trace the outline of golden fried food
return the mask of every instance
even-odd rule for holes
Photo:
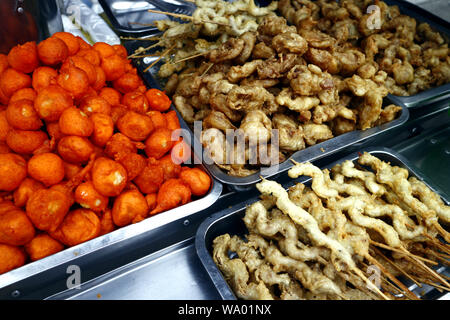
[[[26,255],[22,249],[18,247],[4,244],[0,244],[0,275],[14,269],[20,267],[24,265],[26,261]]]
[[[83,112],[79,109],[75,107],[71,107],[64,110],[59,119],[59,126],[62,133],[68,135],[72,135],[84,137],[89,137],[93,133],[94,129],[94,125],[92,120]]]
[[[22,88],[24,89],[17,90],[11,97],[9,103],[24,99],[27,100],[34,102],[37,96],[37,94],[35,90],[31,88]]]
[[[57,78],[57,82],[59,86],[60,86],[64,89],[71,94],[72,98],[76,99],[82,97],[88,89],[89,85],[89,80],[88,76],[85,71],[75,66],[69,66],[60,70],[60,74]]]
[[[76,209],[68,213],[58,228],[50,233],[51,236],[67,246],[74,246],[99,236],[101,228],[100,224],[100,220],[93,211],[86,209]]]
[[[51,66],[55,66],[63,62],[67,58],[69,54],[69,50],[67,46],[64,41],[56,37],[51,37],[44,40],[38,44],[37,48],[39,60],[46,65]]]
[[[142,92],[137,91],[133,91],[127,93],[122,96],[121,100],[121,104],[125,105],[126,106],[131,110],[140,113],[144,113],[148,111],[149,107],[148,101],[146,97]]]
[[[126,70],[126,64],[124,59],[119,56],[115,54],[112,55],[102,59],[101,68],[103,69],[107,81],[113,81],[118,79],[125,74]]]
[[[147,216],[149,211],[147,202],[144,196],[137,190],[129,190],[122,193],[115,199],[114,204],[112,210],[112,217],[115,225],[119,226],[119,227],[127,225],[131,223],[136,219],[142,219]]]
[[[147,161],[145,157],[137,153],[134,153],[130,152],[122,157],[118,160],[123,166],[126,169],[127,173],[128,180],[132,180],[138,176],[146,166],[147,165]]]
[[[12,48],[8,54],[8,62],[10,66],[18,71],[25,73],[32,73],[39,65],[39,61],[37,51],[37,47],[35,42],[27,42],[22,45],[18,45]]]
[[[52,84],[56,84],[56,80],[58,75],[58,72],[54,69],[50,67],[44,66],[35,69],[32,76],[32,86],[36,92],[38,92]]]
[[[151,160],[150,158],[147,164],[141,171],[133,181],[138,187],[141,192],[145,194],[156,193],[163,183],[164,181],[164,170],[159,164],[157,160]]]
[[[12,68],[9,68],[0,74],[0,90],[6,100],[7,101],[0,101],[5,104],[7,104],[11,96],[18,90],[23,88],[27,88],[31,86],[31,77],[24,73],[16,70]]]
[[[158,191],[157,198],[157,204],[155,208],[149,213],[152,215],[171,209],[184,204],[190,201],[191,197],[191,190],[179,179],[169,179],[162,184]]]
[[[120,159],[129,153],[133,153],[137,152],[137,148],[135,143],[130,139],[126,136],[121,133],[116,133],[110,138],[106,144],[105,151],[106,155],[116,160]]]
[[[7,134],[10,129],[10,126],[6,117],[6,112],[5,110],[1,110],[0,113],[0,141],[3,141],[3,143],[6,139]]]
[[[94,151],[94,146],[87,138],[78,136],[70,135],[72,136],[65,136],[59,140],[57,148],[59,154],[65,161],[76,164],[82,164],[87,162]]]
[[[18,187],[22,181],[26,177],[27,171],[27,164],[24,158],[16,154],[10,153],[0,154],[0,175],[2,178],[0,181],[0,190],[5,191],[12,191]]]
[[[34,103],[34,107],[40,118],[50,122],[57,121],[61,115],[64,110],[72,106],[73,106],[73,100],[68,92],[62,88],[58,85],[49,85],[38,92],[38,94]]]
[[[29,198],[32,194],[38,190],[43,189],[46,187],[40,182],[31,178],[25,178],[20,184],[18,188],[13,192],[14,205],[18,207],[25,207],[26,204]]]
[[[112,136],[114,132],[114,125],[113,121],[111,117],[105,114],[99,113],[93,113],[90,118],[93,124],[93,131],[91,136],[91,140],[96,146],[100,147],[104,147],[109,140]]]
[[[43,124],[34,108],[34,104],[33,101],[22,99],[16,101],[10,102],[6,111],[6,117],[9,123],[13,128],[21,130],[37,130],[41,128]]]
[[[24,247],[28,255],[32,261],[40,260],[41,259],[54,254],[63,250],[65,246],[45,233],[37,234],[29,243],[27,243]]]
[[[115,106],[120,104],[122,96],[121,96],[120,92],[119,92],[113,88],[107,87],[105,87],[101,89],[99,93],[99,96],[106,100],[111,106]]]
[[[19,246],[23,245],[27,243],[34,237],[35,233],[35,229],[33,225],[27,216],[24,211],[16,207],[15,208],[0,214],[0,243],[11,245]]]
[[[76,67],[84,71],[86,74],[89,80],[89,84],[92,85],[96,82],[97,78],[96,70],[95,66],[90,63],[89,61],[84,58],[80,56],[71,56],[61,65],[60,70],[64,70],[67,69],[72,66]]]
[[[108,115],[112,114],[111,113],[111,106],[105,99],[100,96],[93,95],[95,96],[88,96],[83,99],[82,100],[79,106],[79,107],[83,112],[89,116],[95,113],[100,113]]]
[[[119,163],[110,159],[103,157],[101,157],[95,160],[94,165],[92,169],[92,181],[96,190],[100,193],[105,196],[110,197],[118,196],[122,191],[125,187],[127,182],[127,173],[125,168]]]
[[[137,90],[138,88],[141,84],[141,80],[139,76],[138,76],[136,72],[128,72],[124,74],[119,78],[114,81],[113,80],[113,85],[114,89],[115,89],[123,94]]]
[[[108,208],[105,212],[102,213],[100,218],[101,228],[100,235],[103,235],[111,232],[115,230],[116,228],[112,218],[112,210]]]
[[[207,173],[202,170],[198,168],[187,168],[182,170],[179,176],[182,181],[187,185],[188,185],[191,190],[192,194],[196,196],[203,196],[209,191],[211,183],[211,179]]]
[[[65,175],[63,160],[57,155],[53,153],[43,153],[32,156],[28,162],[28,174],[34,179],[41,182],[48,187],[57,184],[62,181]]]
[[[172,141],[172,131],[166,128],[159,128],[155,130],[152,133],[145,142],[145,151],[148,157],[153,157],[158,159],[164,156],[174,145],[175,141]]]
[[[72,34],[68,32],[57,32],[52,35],[52,36],[57,38],[63,41],[66,45],[68,49],[68,56],[72,56],[76,54],[79,50],[80,48],[80,44],[77,38]]]
[[[45,231],[52,231],[56,230],[63,220],[72,204],[71,199],[66,193],[53,189],[41,189],[32,194],[31,194],[26,205],[26,213],[36,228]]]
[[[154,129],[152,121],[148,116],[132,111],[129,111],[119,118],[116,124],[120,132],[132,140],[137,141],[141,141],[146,139]]]
[[[104,196],[97,191],[94,187],[93,183],[90,181],[86,181],[78,186],[75,191],[75,201],[80,204],[84,208],[89,209],[95,212],[101,212],[105,211],[108,205],[108,197]]]

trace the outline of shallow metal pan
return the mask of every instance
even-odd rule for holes
[[[210,278],[221,296],[223,300],[235,300],[236,297],[224,278],[222,274],[212,259],[212,244],[214,239],[218,236],[227,233],[231,235],[243,236],[248,232],[242,219],[245,214],[245,207],[259,200],[258,196],[248,199],[243,199],[240,204],[219,212],[207,218],[199,227],[196,234],[195,243],[197,254]],[[411,166],[405,158],[389,148],[368,148],[360,150],[362,152],[366,151],[384,161],[388,161],[393,165],[408,169],[410,176],[414,176],[421,180],[430,187],[433,191],[437,190],[419,171]],[[423,288],[419,288],[414,284],[405,280],[405,284],[414,292],[423,299],[438,299],[446,293],[441,293],[433,287],[423,285]],[[284,185],[286,189],[299,182],[310,186],[311,178],[302,176]],[[330,168],[337,164],[346,160],[350,160],[354,161],[358,159],[358,153],[353,153],[325,167]],[[441,267],[436,271],[441,272],[448,272],[449,268]],[[443,199],[448,206],[449,203],[448,199]]]
[[[293,165],[290,159],[300,162],[307,161],[314,161],[328,156],[349,146],[380,134],[402,125],[409,119],[409,110],[403,102],[395,96],[389,96],[384,99],[384,105],[392,104],[390,103],[403,107],[399,117],[387,123],[363,131],[357,130],[346,133],[296,152],[291,157],[287,160],[275,167],[266,169],[246,177],[238,177],[229,175],[215,164],[207,164],[214,162],[206,157],[200,148],[195,148],[194,152],[199,159],[204,159],[209,160],[203,162],[208,171],[219,181],[230,186],[237,191],[241,187],[250,186],[260,181],[260,175],[266,178],[274,176],[287,170]],[[145,73],[146,64],[141,60],[136,63],[136,67],[141,76],[150,86],[162,89],[161,83],[157,80],[155,75],[151,72]],[[172,104],[172,108],[177,112],[182,128],[187,130],[190,136],[191,141],[197,146],[201,146],[199,138],[195,136],[193,132]],[[131,41],[124,44],[127,48],[129,52],[133,52],[139,45],[136,41]],[[157,70],[157,65],[152,70]]]

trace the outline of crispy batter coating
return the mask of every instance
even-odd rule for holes
[[[43,183],[48,187],[49,186],[57,184],[62,181],[65,175],[63,160],[57,155],[53,153],[42,153],[33,156],[28,162],[28,174],[34,179]]]
[[[18,45],[12,48],[8,54],[8,62],[10,66],[19,71],[25,73],[31,73],[39,66],[39,61],[37,51],[37,47],[35,42],[27,42],[22,45]]]
[[[16,154],[10,153],[0,154],[0,174],[2,178],[0,181],[0,190],[5,191],[12,191],[18,187],[27,174],[27,163],[24,158]]]
[[[25,264],[26,260],[26,255],[20,247],[3,244],[0,244],[0,274],[2,274],[19,267]]]
[[[35,236],[30,242],[25,245],[25,249],[28,255],[32,261],[40,260],[41,259],[54,254],[63,250],[65,246],[45,233],[42,233]]]
[[[67,246],[74,246],[99,236],[101,228],[100,224],[100,220],[93,211],[86,209],[76,209],[68,213],[58,228],[50,233],[51,236]]]
[[[122,191],[125,187],[127,182],[127,173],[125,168],[119,163],[110,159],[103,157],[101,157],[95,160],[92,170],[92,181],[95,189],[101,194],[108,197],[114,196],[118,196]]]
[[[122,193],[115,199],[114,204],[112,210],[112,217],[115,225],[119,226],[119,227],[127,225],[131,223],[136,219],[142,219],[146,217],[149,211],[147,202],[144,196],[137,190],[129,190]]]

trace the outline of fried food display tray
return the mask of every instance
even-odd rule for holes
[[[220,197],[222,190],[222,184],[212,178],[212,184],[210,190],[205,196],[173,209],[148,218],[138,223],[126,226],[104,235],[83,243],[66,249],[62,251],[37,261],[29,263],[21,267],[0,275],[0,296],[6,291],[10,291],[14,290],[17,283],[30,281],[32,278],[45,279],[47,274],[51,277],[59,277],[54,272],[61,272],[60,277],[64,277],[66,269],[61,266],[73,265],[77,265],[77,258],[89,255],[96,257],[106,256],[113,253],[118,249],[128,245],[132,246],[147,233],[157,233],[160,228],[178,220],[185,218],[211,206]],[[29,282],[39,285],[40,281],[33,281]]]
[[[245,225],[242,219],[245,215],[245,210],[247,206],[259,200],[259,196],[248,199],[243,199],[243,202],[236,206],[224,210],[214,214],[206,219],[198,228],[195,239],[195,245],[197,254],[210,278],[223,300],[236,300],[237,298],[227,283],[222,274],[212,259],[212,248],[213,240],[218,236],[227,233],[231,236],[235,235],[242,236],[248,233]],[[439,191],[416,169],[412,168],[406,159],[392,150],[387,148],[366,148],[359,152],[367,152],[386,162],[390,162],[391,165],[406,168],[409,172],[409,176],[413,176],[422,181],[435,192],[439,194]],[[423,299],[431,300],[440,298],[445,294],[432,287],[424,285],[421,289],[407,279],[401,279],[416,295]],[[298,183],[303,183],[310,187],[311,178],[302,176],[282,186],[286,189]],[[353,153],[325,167],[330,168],[347,160],[355,161],[359,157],[358,153]],[[440,266],[436,271],[440,273],[449,271],[449,268]],[[445,203],[449,205],[449,199],[442,198]]]
[[[447,21],[409,2],[400,0],[384,0],[389,5],[397,5],[399,8],[401,13],[412,17],[421,22],[426,22],[434,29],[441,33],[448,44],[450,41],[450,22]],[[425,107],[433,103],[450,98],[450,83],[449,83],[436,87],[432,88],[411,96],[395,96],[409,108],[414,108]]]
[[[278,165],[245,177],[238,177],[229,175],[215,164],[209,164],[214,162],[202,153],[201,148],[195,148],[194,151],[198,159],[208,160],[203,162],[204,166],[208,169],[212,176],[221,182],[230,186],[235,189],[255,184],[259,181],[261,176],[268,178],[288,170],[292,165],[291,159],[298,162],[313,161],[326,157],[347,147],[402,125],[409,119],[409,110],[405,104],[396,96],[387,96],[384,100],[384,105],[395,104],[402,107],[401,113],[396,119],[384,124],[364,130],[357,130],[343,134],[325,141],[296,152],[290,156],[290,158]],[[144,72],[146,66],[141,60],[134,64],[141,76],[149,86],[156,88],[162,89],[163,85],[157,79],[154,72]],[[201,146],[199,139],[193,132],[173,105],[170,107],[177,112],[181,127],[189,133],[191,142],[197,146]],[[135,41],[131,41],[124,44],[129,52],[133,52],[140,45]],[[151,70],[156,72],[156,67]]]

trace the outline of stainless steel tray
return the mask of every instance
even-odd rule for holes
[[[214,239],[218,236],[227,233],[231,235],[243,236],[248,232],[242,219],[245,214],[245,210],[247,206],[259,200],[259,196],[244,200],[240,204],[214,214],[206,219],[199,227],[196,234],[195,243],[197,254],[205,269],[221,296],[225,300],[236,300],[236,297],[224,278],[222,274],[212,259],[212,244]],[[411,166],[405,158],[389,148],[368,148],[360,150],[362,152],[366,151],[382,160],[409,170],[409,174],[421,180],[430,187],[433,191],[437,190],[423,175]],[[433,287],[425,285],[421,288],[406,279],[402,279],[409,288],[411,290],[423,299],[438,299],[446,293],[441,293]],[[286,189],[298,183],[303,183],[310,186],[311,178],[303,176],[283,185]],[[358,159],[358,153],[353,153],[345,157],[326,166],[326,168],[330,168],[337,164],[346,160],[350,160],[354,161]],[[450,274],[450,269],[440,266],[436,271],[448,275]],[[448,206],[449,203],[448,199],[443,199]]]
[[[120,228],[112,232],[75,246],[66,249],[60,252],[34,262],[25,265],[4,274],[0,275],[0,297],[3,289],[16,283],[47,272],[51,272],[63,265],[77,264],[77,259],[83,256],[93,254],[103,254],[118,246],[123,246],[132,239],[141,237],[145,234],[151,233],[161,227],[177,220],[184,219],[214,204],[221,194],[222,190],[222,184],[211,177],[212,183],[210,190],[207,195],[184,205],[148,218],[138,223]],[[58,272],[66,273],[66,270],[59,270]]]

